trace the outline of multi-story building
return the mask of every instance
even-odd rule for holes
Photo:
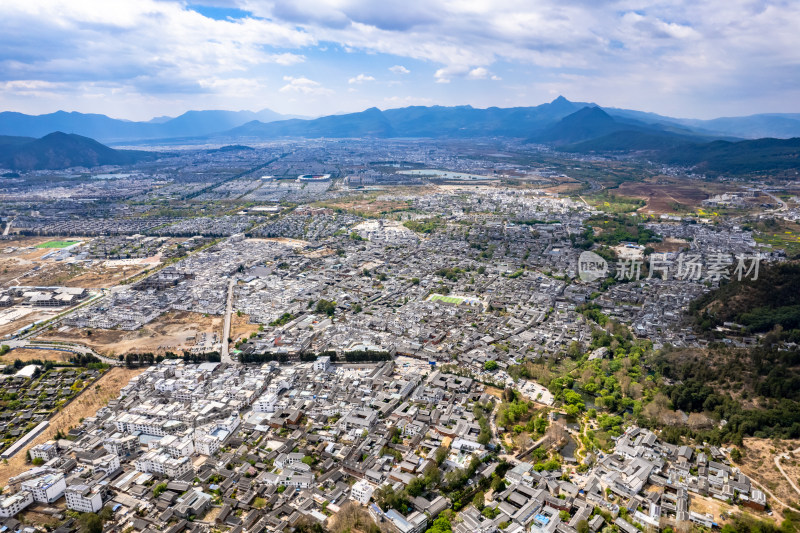
[[[362,505],[367,506],[375,489],[374,485],[365,480],[361,480],[353,485],[351,492],[351,498]]]
[[[99,490],[94,490],[86,485],[80,484],[67,487],[65,493],[66,505],[68,509],[81,512],[98,512],[103,507],[102,496]]]
[[[221,445],[221,440],[214,436],[202,434],[195,437],[194,446],[195,444],[195,452],[202,455],[210,456],[217,452]]]
[[[32,504],[34,500],[31,492],[27,491],[21,491],[0,500],[0,517],[7,518],[14,516]]]
[[[135,461],[135,467],[137,471],[148,473],[156,473],[172,479],[180,478],[186,474],[194,471],[193,465],[189,457],[174,458],[165,453],[154,450],[146,453]]]
[[[52,441],[48,441],[48,442],[41,444],[35,446],[30,449],[30,455],[32,459],[40,458],[46,462],[57,456],[58,450],[56,443]]]
[[[61,473],[49,474],[25,481],[21,485],[22,490],[26,490],[31,492],[35,501],[43,503],[52,503],[57,500],[63,495],[66,488],[65,476]]]

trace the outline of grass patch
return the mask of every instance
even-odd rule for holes
[[[50,241],[38,244],[34,247],[39,248],[52,248],[56,249],[65,248],[72,245],[76,244],[81,241]]]
[[[445,303],[457,305],[461,304],[463,300],[461,297],[447,296],[439,294],[433,294],[429,299],[429,301],[439,301]]]

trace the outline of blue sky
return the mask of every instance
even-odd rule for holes
[[[800,112],[800,1],[692,0],[647,1],[570,0],[295,0],[291,1],[203,0],[197,3],[153,0],[6,0],[0,3],[0,109],[36,114],[60,110],[94,112],[135,120],[181,113],[190,109],[271,109],[286,114],[315,115],[411,105],[527,106],[549,101],[561,94],[570,99],[684,117],[707,118],[768,112]]]

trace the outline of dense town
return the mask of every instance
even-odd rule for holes
[[[800,213],[796,196],[787,200],[734,183],[691,208],[677,206],[669,213],[642,213],[645,204],[601,194],[597,177],[573,181],[568,167],[594,163],[591,157],[537,164],[504,157],[459,156],[453,147],[397,141],[354,145],[343,142],[274,143],[255,150],[191,151],[121,172],[112,168],[95,175],[36,172],[35,179],[6,179],[0,192],[5,261],[0,300],[3,353],[2,457],[6,462],[24,457],[24,466],[7,477],[0,501],[1,531],[72,531],[91,522],[100,531],[357,531],[492,533],[683,531],[719,528],[736,512],[772,516],[767,491],[737,466],[738,449],[727,443],[679,440],[637,423],[638,416],[657,405],[659,388],[673,383],[639,361],[657,350],[704,349],[715,343],[686,317],[693,301],[731,279],[757,278],[759,270],[787,260],[786,246],[765,243],[764,224],[794,224]],[[99,394],[93,383],[122,368],[133,374],[105,404],[54,435],[47,418],[84,395]],[[146,337],[177,315],[215,324],[202,331],[197,325],[148,345]],[[764,335],[724,324],[731,349],[759,345]],[[14,353],[39,353],[22,362]],[[558,189],[578,182],[577,192]],[[650,169],[666,180],[666,169]]]

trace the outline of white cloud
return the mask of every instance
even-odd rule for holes
[[[269,58],[275,63],[284,66],[288,66],[304,62],[306,59],[304,55],[300,55],[291,53],[283,53],[281,54],[274,54]]]
[[[226,105],[240,96],[237,85],[219,80],[254,79],[263,87],[277,86],[274,81],[304,61],[311,69],[325,61],[318,87],[285,83],[284,95],[323,90],[343,77],[337,54],[386,54],[395,80],[410,70],[401,64],[416,59],[435,71],[432,82],[458,84],[461,79],[500,79],[493,72],[502,64],[505,83],[489,96],[498,102],[517,96],[520,104],[539,102],[551,90],[603,104],[685,114],[746,111],[798,111],[797,82],[800,75],[800,3],[787,0],[658,0],[610,0],[598,3],[581,0],[466,0],[409,0],[379,3],[372,0],[211,0],[214,5],[235,6],[253,15],[216,21],[200,14],[182,0],[115,0],[113,10],[102,0],[3,0],[0,4],[0,101],[6,107],[24,102],[23,94],[57,94],[69,106],[77,93],[112,95],[119,109],[127,110],[132,97],[143,106],[158,101],[165,106],[197,107],[207,95]],[[406,87],[410,94],[422,94],[424,87]],[[395,91],[382,84],[380,98]],[[453,90],[453,104],[467,96]],[[41,104],[29,95],[29,109]],[[262,102],[252,97],[254,107]]]
[[[485,79],[489,76],[489,72],[486,68],[482,67],[476,67],[468,73],[467,77],[471,79]]]
[[[322,87],[321,84],[305,77],[300,77],[284,76],[283,80],[289,82],[278,90],[281,92],[286,93],[298,93],[306,95],[320,95],[333,94],[332,90]]]
[[[347,84],[361,84],[365,82],[375,81],[374,77],[362,73],[357,76],[349,79]]]

